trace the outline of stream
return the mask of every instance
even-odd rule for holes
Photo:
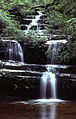
[[[2,100],[4,99],[0,100],[0,118],[3,119],[18,119],[16,118],[21,119],[31,119],[29,118],[34,119],[65,119],[63,118],[68,119],[76,119],[76,102],[63,101],[59,102],[50,102],[47,100],[43,102],[41,101],[37,102],[36,100],[36,102],[32,101],[16,101],[18,102],[11,100]]]
[[[1,80],[0,87],[0,118],[3,119],[76,119],[76,101],[75,103],[76,95],[76,66],[66,65],[62,65],[56,64],[58,60],[57,61],[57,56],[60,52],[61,48],[67,42],[64,38],[64,40],[58,40],[45,43],[48,45],[48,50],[52,49],[51,50],[51,59],[47,59],[47,63],[43,65],[41,64],[26,64],[24,61],[23,52],[21,47],[19,43],[18,42],[10,41],[2,41],[6,46],[5,55],[4,53],[5,61],[0,61],[0,76]],[[28,25],[26,30],[24,30],[25,32],[31,29],[34,29],[31,27],[36,27],[37,32],[40,28],[40,27],[38,22],[43,14],[42,13],[38,11],[38,15],[35,16],[32,20],[30,24]],[[39,35],[43,32],[39,31]],[[18,96],[23,96],[23,100],[21,97]],[[8,96],[3,96],[6,94]],[[73,100],[75,101],[70,101]]]
[[[64,98],[68,97],[70,99],[68,92],[69,90],[72,97],[73,95],[73,100],[75,96],[74,96],[73,92],[74,93],[72,89],[74,87],[74,83],[76,85],[74,80],[76,77],[76,75],[72,74],[76,69],[76,67],[59,65],[45,65],[27,64],[23,65],[24,64],[19,65],[12,63],[11,64],[12,66],[10,67],[10,63],[6,63],[6,66],[8,66],[8,69],[4,71],[14,72],[14,73],[19,71],[19,73],[18,77],[20,77],[22,76],[24,80],[24,77],[27,77],[25,67],[30,67],[30,69],[31,69],[29,78],[35,79],[35,80],[39,78],[41,80],[42,82],[40,83],[44,83],[43,82],[42,79],[46,79],[45,84],[46,85],[42,84],[44,87],[39,91],[37,92],[41,92],[40,97],[41,98],[37,97],[37,99],[31,99],[31,95],[30,94],[29,100],[21,99],[23,98],[13,97],[0,97],[0,118],[3,119],[31,119],[65,119],[76,119],[76,102],[74,101],[67,100],[61,99],[61,97]],[[55,92],[57,88],[56,87],[53,87],[52,92],[52,96],[51,94],[50,96],[51,92],[47,95],[47,91],[50,91],[44,88],[46,87],[49,88],[49,86],[47,87],[48,82],[48,78],[52,79],[50,80],[55,79],[57,82],[60,78],[60,80],[64,78],[65,79],[70,79],[71,87],[70,89],[70,84],[67,85],[69,85],[69,89],[66,85],[62,90],[62,86],[58,89],[58,92]],[[23,70],[20,70],[19,68],[22,66]],[[21,92],[26,96],[25,92]],[[59,84],[62,85],[63,83],[65,84],[64,82]],[[32,90],[34,91],[30,93],[34,93],[35,90]],[[9,67],[12,68],[10,71]],[[41,71],[38,71],[38,69],[40,70],[41,68]],[[44,74],[43,71],[43,70],[45,70]],[[58,76],[59,77],[58,80],[57,79]],[[58,83],[57,83],[56,81],[57,85],[59,85]],[[66,93],[65,95],[64,97],[64,93]],[[18,69],[17,71],[16,68],[18,68]],[[52,84],[55,86],[54,83]],[[36,94],[37,95],[36,93],[34,96],[34,98]],[[41,76],[41,79],[39,77]],[[45,69],[46,66],[46,71]],[[60,97],[59,95],[60,92]],[[21,75],[20,73],[21,71]],[[56,78],[56,74],[57,76]],[[29,73],[29,70],[28,71]],[[16,93],[16,90],[15,91]],[[20,93],[19,94],[20,96]]]

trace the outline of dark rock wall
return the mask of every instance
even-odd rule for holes
[[[40,85],[38,80],[35,80],[35,81],[31,79],[25,80],[13,79],[12,77],[12,79],[4,77],[0,77],[0,95],[5,96],[21,97],[22,97],[26,99],[35,99],[39,97],[39,85]]]
[[[31,44],[24,42],[20,42],[21,45],[23,50],[24,57],[24,61],[25,63],[34,64],[46,64],[47,62],[47,55],[46,57],[45,53],[47,49],[48,48],[44,46],[44,42],[42,47],[42,43],[40,42],[38,47],[38,45],[34,46],[31,46]],[[1,42],[3,41],[0,41],[0,60],[6,60],[5,57],[6,46]]]
[[[73,79],[64,77],[62,78],[58,78],[57,81],[57,90],[58,98],[65,100],[76,100],[76,79]]]
[[[21,45],[23,50],[24,58],[25,63],[34,64],[47,64],[47,54],[46,56],[47,47],[44,43],[46,42],[38,42],[37,46],[36,43],[34,47],[34,45],[31,44],[33,43],[24,42],[26,43],[20,42]],[[38,44],[39,44],[39,45],[38,46]]]
[[[35,79],[30,78],[32,79],[27,78],[29,79],[11,78],[13,79],[6,77],[0,77],[0,95],[4,96],[8,96],[21,97],[27,99],[35,99],[40,98],[40,79],[35,78]],[[63,78],[57,78],[57,88],[56,86],[57,90],[56,89],[57,93],[57,98],[65,100],[76,100],[76,79],[72,79],[68,78],[69,79]],[[49,93],[49,90],[48,91]]]

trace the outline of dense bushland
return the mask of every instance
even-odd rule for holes
[[[35,44],[34,42],[39,39],[39,40],[44,40],[42,39],[44,38],[39,37],[35,36],[38,34],[34,34],[30,36],[29,34],[26,34],[21,30],[20,23],[19,19],[27,14],[31,14],[36,12],[34,11],[37,9],[44,11],[47,17],[46,21],[47,25],[46,24],[45,28],[49,34],[64,34],[68,36],[69,34],[70,38],[68,38],[68,43],[67,43],[65,48],[63,48],[63,52],[61,53],[60,60],[63,62],[69,62],[74,59],[76,59],[76,1],[74,0],[6,0],[0,0],[0,36],[3,37],[4,37],[4,39],[24,40],[25,41],[29,40],[29,43],[33,41],[32,45]],[[47,40],[47,37],[46,39],[43,39],[45,40]]]

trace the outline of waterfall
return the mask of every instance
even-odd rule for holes
[[[24,61],[23,53],[21,45],[16,41],[12,40],[2,40],[3,43],[5,47],[5,51],[4,54],[5,58],[4,59],[10,62],[14,62],[18,61],[23,63]]]
[[[27,30],[29,30],[33,27],[31,26],[36,26],[37,28],[37,30],[39,30],[38,25],[38,20],[39,22],[41,15],[42,17],[42,13],[40,11],[36,11],[38,12],[38,16],[37,14],[33,20],[32,18],[32,22],[27,26]]]
[[[29,30],[33,30],[33,29],[38,31],[36,32],[41,32],[39,27],[39,23],[38,22],[43,14],[41,13],[43,12],[37,11],[38,15],[35,15],[35,17],[30,19],[33,21],[30,21],[32,22],[27,25],[25,26],[27,26],[27,30],[23,31],[26,33],[28,33]],[[31,15],[31,17],[32,17],[32,16]]]
[[[47,61],[48,65],[49,63],[51,64],[55,64],[59,63],[59,57],[58,57],[61,50],[65,43],[67,43],[67,41],[65,40],[50,40],[52,41],[47,41],[46,45],[47,43],[49,45],[48,48],[47,55],[48,53],[47,58],[48,56]]]
[[[46,66],[47,70],[48,71],[44,72],[41,78],[41,86],[40,93],[40,97],[45,99],[46,97],[47,99],[47,94],[49,98],[52,97],[50,98],[56,99],[57,98],[56,89],[56,77],[54,72],[53,74],[50,70],[52,69],[49,69],[49,66]],[[51,68],[51,67],[50,66],[50,68]]]
[[[44,72],[41,78],[41,83],[40,92],[40,96],[42,99],[46,99],[47,97],[55,99],[57,99],[56,86],[56,81],[57,83],[56,77],[56,73],[54,69],[54,68],[49,65],[46,66],[47,71]],[[51,57],[50,61],[51,59],[50,63],[53,64],[57,63],[57,59],[58,61],[57,56],[58,56],[62,46],[64,45],[62,44],[64,44],[68,41],[64,40],[53,40],[55,41],[52,40],[50,41],[49,41],[46,43],[50,45],[49,46],[48,50],[52,49],[51,50]]]

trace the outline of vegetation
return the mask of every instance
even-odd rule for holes
[[[27,9],[32,7],[30,6],[33,6],[44,3],[45,4],[47,2],[49,2],[49,0],[48,1],[44,0],[40,1],[33,0],[29,1],[31,0],[6,0],[8,1],[4,0],[1,0],[0,3],[0,9],[1,7],[0,12],[0,35],[3,37],[5,37],[5,39],[13,39],[17,40],[22,39],[20,40],[25,39],[27,39],[27,36],[23,33],[25,32],[21,31],[20,26],[20,20],[19,22],[20,17],[22,17],[29,13],[30,14],[34,13],[35,11],[36,10],[31,10]]]
[[[21,17],[24,17],[25,15],[35,13],[35,10],[38,9],[43,10],[47,16],[46,23],[48,23],[46,27],[45,25],[45,29],[49,32],[47,33],[54,34],[63,34],[72,36],[72,38],[68,40],[68,42],[62,53],[61,52],[60,60],[64,62],[69,62],[71,58],[74,59],[76,58],[76,47],[75,49],[76,43],[76,1],[74,0],[6,0],[0,0],[0,35],[5,38],[3,39],[8,39],[13,40],[11,39],[18,40],[29,41],[29,43],[32,42],[32,45],[36,45],[37,43],[37,41],[44,40],[42,39],[47,40],[47,38],[41,37],[36,34],[38,33],[33,34],[33,31],[30,36],[30,33],[26,34],[21,30],[20,21]],[[35,6],[39,6],[41,5],[42,7],[35,8]],[[29,9],[32,8],[34,9]]]
[[[24,35],[20,29],[19,24],[17,21],[12,18],[14,16],[11,16],[9,12],[4,10],[0,10],[0,35],[6,39],[15,39],[16,40],[22,38]]]
[[[48,8],[47,12],[49,25],[48,28],[49,26],[51,30],[51,27],[55,29],[56,28],[57,29],[61,28],[63,33],[69,34],[73,36],[75,35],[76,37],[76,31],[75,33],[76,29],[76,1],[72,0],[56,0],[58,1],[54,0],[54,5],[52,7]]]
[[[47,18],[48,23],[49,23],[47,27],[45,28],[47,29],[49,33],[59,34],[63,34],[71,36],[70,37],[69,39],[68,37],[68,42],[65,47],[63,47],[61,54],[59,57],[60,57],[61,62],[68,63],[72,63],[73,65],[75,58],[76,60],[76,1],[72,0],[53,0],[54,4],[51,8],[51,5],[46,11],[48,17]]]
[[[66,46],[63,48],[63,52],[61,53],[60,60],[63,62],[69,64],[67,63],[72,64],[76,64],[75,62],[76,58],[76,41],[75,39],[72,43],[72,41],[68,42]]]
[[[38,35],[37,31],[31,31],[31,30],[27,33],[26,34],[26,41],[30,46],[30,47],[34,48],[35,46],[40,47],[44,46],[45,47],[46,47],[45,42],[48,41],[48,37],[46,36],[42,36]],[[30,40],[29,41],[29,39],[30,39]]]

